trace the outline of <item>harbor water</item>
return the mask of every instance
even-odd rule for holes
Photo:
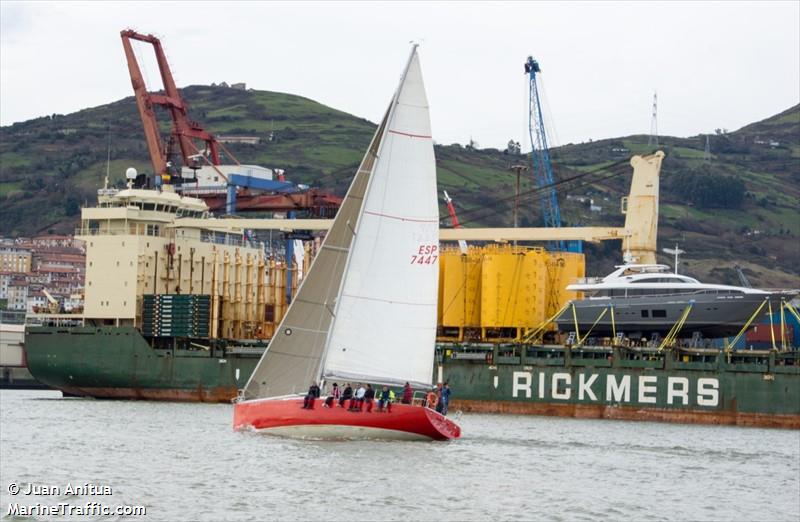
[[[800,431],[500,415],[465,415],[460,419],[464,438],[446,443],[359,441],[300,441],[232,431],[232,405],[219,404],[167,403],[64,398],[56,391],[1,390],[0,395],[0,469],[2,517],[8,520],[9,507],[68,503],[83,506],[93,502],[109,506],[145,506],[146,514],[121,517],[95,516],[35,516],[31,519],[180,521],[185,520],[567,520],[618,519],[795,521],[800,519]],[[98,492],[74,495],[66,490],[67,485],[94,485]]]

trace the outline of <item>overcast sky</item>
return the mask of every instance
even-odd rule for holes
[[[732,130],[782,111],[800,102],[800,2],[614,2],[510,3],[244,2],[15,2],[3,0],[0,5],[0,125],[54,113],[66,113],[114,101],[133,94],[118,31],[128,27],[160,36],[178,85],[244,82],[251,88],[298,94],[372,121],[378,120],[393,92],[413,39],[421,42],[421,60],[431,109],[434,138],[438,143],[467,142],[471,137],[483,147],[504,147],[510,137],[527,144],[527,83],[522,64],[532,54],[541,64],[551,145],[649,132],[653,92],[658,91],[658,133],[689,137],[721,127]],[[160,88],[151,51],[140,48],[139,55],[147,57],[147,74],[151,88]]]

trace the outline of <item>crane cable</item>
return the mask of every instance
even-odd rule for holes
[[[537,187],[519,194],[520,198],[540,192],[564,184],[571,183],[591,175],[600,173],[602,171],[618,167],[624,163],[624,160],[604,167],[590,171],[546,185],[541,187]],[[495,210],[489,207],[476,207],[476,208],[460,212],[461,218],[460,223],[461,225],[483,219],[493,214],[500,214],[501,210]],[[587,180],[572,189],[581,188],[589,184],[596,183],[623,174],[623,172],[618,172],[612,171],[607,174],[594,180]],[[464,220],[464,216],[487,210],[491,211],[490,214],[476,218]],[[516,199],[517,195],[499,199],[494,201],[495,204],[506,202]]]

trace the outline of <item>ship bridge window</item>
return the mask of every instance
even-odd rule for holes
[[[147,210],[151,211],[156,209],[156,205],[153,203],[143,203],[142,206],[142,210]]]

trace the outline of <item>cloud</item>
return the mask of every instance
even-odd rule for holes
[[[45,114],[66,113],[132,95],[118,32],[127,26],[160,36],[179,86],[201,83],[244,81],[252,88],[298,94],[373,121],[380,118],[406,58],[409,39],[424,39],[420,54],[432,112],[434,136],[439,143],[466,142],[471,136],[483,146],[503,147],[510,138],[527,142],[527,87],[521,64],[531,54],[540,60],[555,144],[649,132],[652,91],[659,92],[659,129],[664,134],[693,135],[719,127],[733,129],[796,105],[800,88],[800,4],[757,2],[666,3],[428,2],[225,2],[159,2],[157,13],[138,2],[92,3],[3,3],[1,7],[0,122],[4,125]],[[152,65],[147,73],[151,81],[158,75]]]

